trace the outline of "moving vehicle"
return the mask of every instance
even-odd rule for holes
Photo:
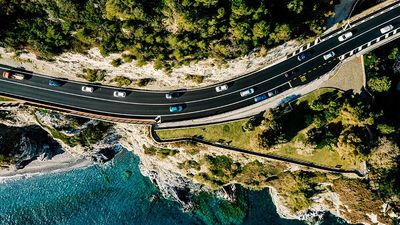
[[[223,84],[225,85],[218,86],[215,88],[216,92],[220,92],[224,91],[228,89],[228,85],[227,84]]]
[[[166,99],[171,99],[180,97],[181,94],[178,92],[169,92],[171,93],[166,93],[165,95]]]
[[[94,88],[89,86],[82,86],[81,90],[84,92],[92,93],[94,90]]]
[[[268,97],[272,97],[279,93],[279,90],[278,89],[274,89],[272,90],[267,93]]]
[[[394,28],[393,25],[390,24],[380,29],[380,31],[382,34],[386,33],[390,31]]]
[[[14,73],[10,71],[4,71],[2,75],[4,79],[5,78],[8,79],[23,80],[25,79],[25,76],[22,74],[18,73]]]
[[[297,69],[296,69],[289,71],[284,74],[285,77],[288,78],[294,75],[295,74]]]
[[[254,99],[255,102],[259,102],[264,100],[267,99],[267,95],[265,94],[261,94],[263,95],[256,96]]]
[[[311,53],[309,51],[305,51],[307,52],[304,52],[298,55],[297,59],[299,60],[297,61],[303,61],[307,59],[311,56]]]
[[[63,83],[61,81],[50,79],[48,83],[49,86],[55,87],[59,87],[63,85]]]
[[[240,92],[241,97],[244,97],[250,95],[254,93],[254,89],[252,88],[245,90]]]
[[[338,39],[340,42],[344,41],[352,37],[353,33],[352,35],[352,32],[349,32],[345,33],[339,36]]]
[[[126,97],[126,92],[120,91],[114,91],[113,94],[114,97],[118,97],[122,98]]]
[[[178,113],[183,111],[183,105],[181,104],[176,104],[178,105],[174,105],[170,106],[169,111],[172,113]]]
[[[327,60],[335,56],[335,52],[333,51],[332,51],[324,55],[323,56],[324,60]]]

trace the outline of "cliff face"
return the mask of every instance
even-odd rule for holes
[[[1,162],[4,166],[16,163],[15,164],[16,168],[20,169],[32,161],[38,158],[47,159],[51,159],[54,155],[59,154],[63,152],[60,145],[44,130],[40,126],[36,125],[31,125],[24,127],[11,127],[4,125],[0,124],[0,157],[2,158]]]

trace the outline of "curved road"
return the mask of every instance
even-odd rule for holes
[[[250,105],[255,104],[254,97],[276,89],[282,92],[296,86],[303,85],[298,76],[306,76],[308,82],[329,71],[337,65],[343,57],[351,51],[360,47],[365,48],[378,41],[374,40],[384,35],[380,32],[381,28],[390,24],[395,28],[385,35],[390,36],[400,31],[400,6],[398,2],[396,5],[376,14],[373,18],[369,18],[364,21],[359,20],[353,27],[344,31],[339,30],[328,37],[322,37],[322,41],[305,50],[311,54],[305,61],[299,61],[296,55],[282,62],[270,67],[239,78],[222,83],[229,86],[228,90],[219,93],[215,91],[216,85],[200,89],[185,90],[180,97],[169,100],[165,98],[166,91],[151,91],[132,89],[120,89],[128,93],[125,98],[119,98],[113,97],[113,91],[119,88],[103,86],[66,80],[61,87],[52,87],[47,84],[51,77],[15,69],[4,65],[0,65],[0,73],[6,70],[12,70],[27,74],[29,78],[22,81],[0,78],[0,94],[69,109],[124,118],[153,119],[157,116],[161,116],[163,121],[172,121],[185,120],[208,116],[230,111]],[[169,107],[175,104],[184,104],[184,110],[179,113],[169,113]],[[353,33],[352,37],[342,42],[338,41],[338,36],[349,31]],[[95,87],[94,93],[86,93],[81,91],[82,84]],[[254,94],[242,98],[239,93],[249,88],[254,88]],[[331,51],[335,51],[335,56],[325,61],[323,55]],[[287,77],[283,74],[291,71],[295,71],[294,75]]]

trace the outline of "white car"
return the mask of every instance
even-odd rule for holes
[[[244,97],[250,95],[254,93],[254,89],[252,88],[245,90],[240,92],[241,97]]]
[[[94,90],[94,88],[89,86],[82,86],[81,90],[84,92],[92,93]]]
[[[333,51],[332,51],[324,55],[323,56],[324,60],[327,60],[335,56],[335,52]]]
[[[380,29],[380,31],[382,34],[386,33],[390,31],[394,28],[393,25],[388,25]]]
[[[228,89],[228,85],[227,84],[223,84],[225,85],[218,86],[215,88],[216,92],[220,92],[224,91]]]
[[[352,35],[352,32],[349,32],[345,33],[339,36],[338,39],[340,42],[344,41],[352,37],[353,33]]]
[[[120,91],[114,91],[113,94],[114,97],[119,97],[123,98],[126,97],[126,92]]]

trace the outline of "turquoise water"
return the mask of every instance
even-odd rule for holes
[[[245,224],[250,225],[261,224],[304,225],[299,221],[280,219],[276,212],[267,190],[261,191],[249,191],[240,188],[240,204],[232,205],[213,196],[203,195],[196,198],[200,205],[199,209],[191,212],[185,213],[181,211],[177,203],[166,199],[162,199],[152,204],[150,200],[152,195],[158,193],[158,189],[151,183],[149,179],[141,175],[138,166],[140,159],[130,152],[124,150],[110,162],[101,166],[96,165],[70,171],[50,174],[12,181],[0,184],[0,224],[83,224],[87,225],[92,224],[179,224]],[[323,225],[344,224],[332,216],[328,216]]]

